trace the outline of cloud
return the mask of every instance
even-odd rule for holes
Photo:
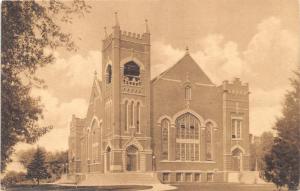
[[[86,100],[85,99],[75,98],[67,102],[61,102],[58,98],[53,96],[48,90],[34,89],[33,88],[32,95],[35,96],[40,96],[41,98],[41,103],[42,103],[44,107],[43,116],[44,114],[44,119],[40,121],[41,125],[53,125],[55,129],[60,128],[64,128],[68,126],[68,123],[71,118],[72,114],[75,114],[80,117],[84,117],[86,113],[88,104]]]
[[[235,77],[240,77],[250,69],[247,66],[247,65],[241,57],[241,54],[238,48],[237,43],[231,41],[225,42],[223,36],[219,34],[214,34],[206,36],[204,39],[199,39],[199,45],[202,50],[195,53],[195,58],[203,69],[212,79],[215,83],[220,84],[223,80],[228,79]]]
[[[265,89],[271,89],[281,87],[285,87],[288,83],[288,78],[292,75],[292,71],[296,69],[296,65],[299,61],[299,40],[296,35],[284,29],[279,18],[272,17],[262,21],[257,27],[257,33],[253,37],[249,43],[247,49],[244,53],[244,58],[248,65],[251,69],[251,74],[248,74],[246,77],[254,83]]]
[[[296,35],[291,32],[284,29],[279,18],[273,17],[262,20],[257,26],[257,30],[248,44],[245,50],[240,50],[236,42],[229,41],[225,41],[223,35],[219,34],[211,34],[197,41],[201,50],[191,53],[192,56],[200,66],[216,84],[220,84],[224,80],[239,77],[244,81],[249,82],[251,94],[250,95],[250,133],[259,134],[270,129],[274,126],[276,118],[280,116],[280,112],[281,104],[284,98],[284,94],[289,87],[289,79],[292,75],[292,71],[296,69],[296,66],[299,61],[299,40]],[[155,42],[153,48],[155,50],[152,54],[156,62],[151,64],[155,72],[164,70],[177,62],[184,54],[184,50],[175,49],[170,45],[163,42]]]
[[[173,48],[170,44],[166,44],[160,41],[157,41],[152,43],[151,62],[151,77],[153,78],[155,77],[173,65],[184,55],[184,51],[182,50]]]
[[[42,68],[37,72],[37,76],[41,76],[45,81],[50,90],[55,96],[59,98],[59,101],[64,100],[69,100],[75,97],[87,99],[85,98],[89,95],[93,80],[95,70],[98,74],[98,78],[100,78],[101,66],[101,51],[90,51],[85,55],[75,54],[69,57],[62,57],[58,52],[54,52],[56,59],[54,63]]]
[[[33,89],[32,94],[34,97],[39,96],[41,97],[41,103],[44,107],[43,114],[44,118],[38,122],[40,126],[53,126],[53,129],[38,140],[36,144],[32,145],[26,144],[24,143],[20,143],[15,146],[16,151],[17,151],[34,147],[37,145],[44,147],[49,151],[63,150],[67,150],[67,145],[69,133],[69,124],[73,113],[74,114],[79,117],[84,118],[87,111],[88,104],[86,100],[82,99],[75,98],[70,101],[66,102],[61,102],[58,98],[53,96],[48,90]]]
[[[78,54],[74,55],[67,59],[59,57],[56,59],[56,63],[53,66],[56,70],[61,71],[65,71],[65,73],[64,78],[68,81],[71,86],[89,86],[92,81],[94,71],[95,73],[96,70],[99,75],[101,71],[101,55],[100,51],[89,51],[87,56],[83,56]]]

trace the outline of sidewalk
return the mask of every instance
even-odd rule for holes
[[[148,185],[153,187],[150,189],[146,189],[146,191],[160,191],[171,190],[175,190],[177,187],[166,184],[155,184],[151,185]]]

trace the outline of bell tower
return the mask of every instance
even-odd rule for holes
[[[150,132],[150,35],[147,20],[145,22],[145,32],[141,34],[134,33],[121,30],[116,12],[115,14],[115,24],[112,28],[112,33],[108,35],[105,28],[105,37],[103,41],[102,52],[102,74],[103,110],[103,123],[104,127],[102,136],[104,141],[103,147],[104,153],[105,168],[104,172],[148,171],[152,171],[152,156]]]

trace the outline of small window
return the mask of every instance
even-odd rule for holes
[[[186,86],[185,89],[185,100],[191,100],[191,87],[190,86]]]
[[[129,108],[128,107],[128,102],[126,99],[124,106],[125,113],[124,111],[125,115],[125,131],[128,131],[129,122],[128,117]]]
[[[161,125],[161,148],[162,154],[161,159],[164,160],[168,160],[168,150],[169,142],[168,144],[169,138],[169,121],[167,119],[163,119]]]
[[[110,65],[108,65],[106,69],[106,83],[109,84],[111,83],[112,79],[112,66]]]
[[[200,182],[200,173],[195,173],[194,176],[194,181],[196,182]]]
[[[241,139],[242,135],[242,120],[240,119],[232,119],[231,122],[232,138],[233,139]]]
[[[176,181],[178,182],[182,181],[182,173],[176,173]]]
[[[206,155],[206,160],[209,161],[213,160],[212,159],[212,125],[213,124],[209,123],[207,125],[206,123],[205,134],[205,145],[206,153],[205,157]]]
[[[207,173],[207,182],[213,182],[213,173]]]
[[[136,106],[136,132],[139,133],[140,133],[140,103],[138,102]]]
[[[163,182],[169,182],[169,178],[170,174],[168,173],[163,173],[162,180],[163,178]]]

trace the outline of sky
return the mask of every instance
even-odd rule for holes
[[[68,146],[69,124],[72,114],[85,118],[95,70],[101,78],[101,48],[104,35],[104,27],[108,27],[106,32],[111,33],[111,27],[115,24],[114,12],[118,11],[118,18],[122,30],[140,33],[145,31],[145,19],[148,19],[151,36],[151,74],[152,78],[174,64],[184,55],[187,45],[191,55],[216,85],[220,85],[223,80],[231,80],[237,76],[244,82],[248,82],[250,86],[250,134],[259,135],[265,131],[270,131],[280,114],[284,95],[289,87],[289,78],[293,76],[293,72],[299,63],[299,6],[296,0],[187,0],[183,1],[175,0],[124,0],[87,1],[92,7],[91,12],[80,18],[76,17],[73,23],[61,25],[63,30],[71,33],[78,48],[77,52],[67,52],[63,50],[56,50],[54,54],[56,58],[56,62],[37,71],[37,75],[45,80],[47,89],[33,89],[32,95],[41,97],[44,108],[44,119],[40,121],[40,125],[53,125],[53,130],[41,137],[37,144],[51,151],[66,150]],[[17,144],[16,151],[33,147],[33,145]],[[20,167],[13,162],[7,169],[15,169]]]

